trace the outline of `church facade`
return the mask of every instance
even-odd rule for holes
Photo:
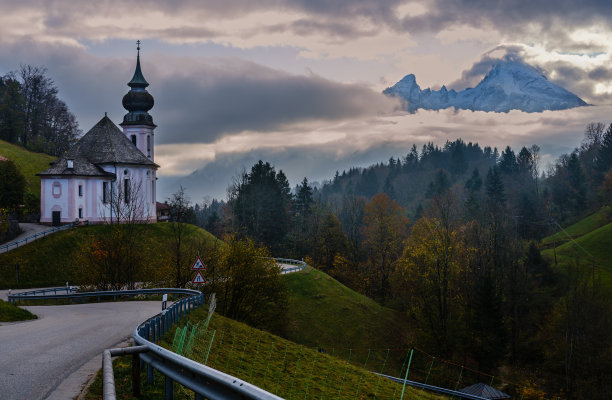
[[[38,174],[41,179],[41,223],[55,225],[70,223],[77,220],[93,223],[106,223],[131,221],[144,222],[156,222],[156,172],[159,167],[154,161],[154,131],[156,127],[151,116],[148,112],[154,105],[154,99],[146,89],[148,84],[141,71],[138,46],[136,67],[133,78],[128,84],[130,90],[123,98],[123,106],[128,112],[124,117],[119,129],[106,115],[63,155],[51,164],[49,168]]]

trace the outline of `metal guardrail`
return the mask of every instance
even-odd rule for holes
[[[0,251],[3,250],[7,252],[11,247],[18,248],[22,244],[28,244],[28,241],[32,241],[38,238],[46,236],[48,234],[67,229],[73,227],[73,224],[69,224],[54,228],[41,232],[40,232],[17,241],[8,243],[0,246]]]
[[[140,361],[147,363],[147,383],[153,383],[154,369],[165,376],[165,399],[174,399],[174,381],[195,392],[195,399],[209,399],[213,400],[238,399],[282,400],[283,399],[238,378],[198,363],[155,344],[181,318],[204,303],[204,295],[198,290],[174,288],[143,289],[119,291],[75,292],[72,287],[36,290],[8,295],[9,301],[15,303],[20,301],[62,299],[82,299],[113,296],[114,297],[159,294],[182,294],[187,296],[175,302],[165,310],[137,326],[133,332],[134,347],[123,349],[106,349],[103,358],[103,400],[116,400],[111,358],[114,355],[133,354],[132,367],[133,385],[133,395],[140,396]],[[305,264],[298,268],[304,268]]]
[[[77,288],[69,287],[60,287],[8,294],[8,301],[13,303],[28,302],[34,300],[50,300],[69,299],[67,300],[80,299],[83,303],[86,298],[93,298],[112,297],[115,301],[118,297],[125,296],[137,296],[163,294],[194,295],[196,293],[203,296],[202,293],[196,290],[177,288],[164,288],[142,289],[112,291],[78,292]],[[62,294],[64,291],[67,293]],[[52,292],[55,294],[50,294]]]
[[[427,390],[445,395],[472,400],[489,400],[486,398],[482,397],[458,391],[430,385],[418,382],[391,376],[374,372],[371,372],[375,374],[396,382],[404,384],[404,383],[410,386]]]
[[[307,264],[303,261],[281,258],[274,258],[277,263],[283,264],[296,265],[296,267],[292,268],[283,269],[280,274],[285,274],[302,270],[306,268]]]

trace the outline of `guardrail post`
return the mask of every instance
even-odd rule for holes
[[[172,379],[167,376],[165,378],[165,399],[168,400],[173,400],[174,398],[174,387]]]
[[[135,353],[132,356],[132,387],[133,391],[132,392],[134,397],[140,397],[140,359],[139,354]]]
[[[154,369],[150,363],[148,364],[147,365],[147,383],[149,384],[153,384],[154,380]]]

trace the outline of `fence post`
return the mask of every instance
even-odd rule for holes
[[[140,397],[140,358],[138,353],[134,353],[132,356],[132,387],[133,391],[132,392],[134,397]]]
[[[410,355],[407,367],[403,385],[402,391],[401,395],[400,400],[403,400],[405,390],[408,374],[410,367],[412,359],[414,349],[411,349]]]
[[[154,370],[151,364],[147,364],[147,383],[149,384],[153,384],[154,380]]]
[[[173,400],[174,398],[174,387],[172,379],[167,376],[165,378],[165,399],[168,400]]]

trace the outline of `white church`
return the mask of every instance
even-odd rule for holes
[[[50,168],[38,174],[41,179],[41,223],[56,225],[71,223],[77,220],[98,223],[121,222],[129,219],[141,222],[156,222],[156,171],[159,167],[154,161],[154,131],[156,127],[151,116],[148,112],[154,105],[154,99],[145,88],[149,85],[141,71],[138,45],[136,68],[132,79],[128,84],[131,90],[123,97],[122,105],[128,111],[120,125],[122,130],[115,125],[106,115],[61,157],[51,164]]]

